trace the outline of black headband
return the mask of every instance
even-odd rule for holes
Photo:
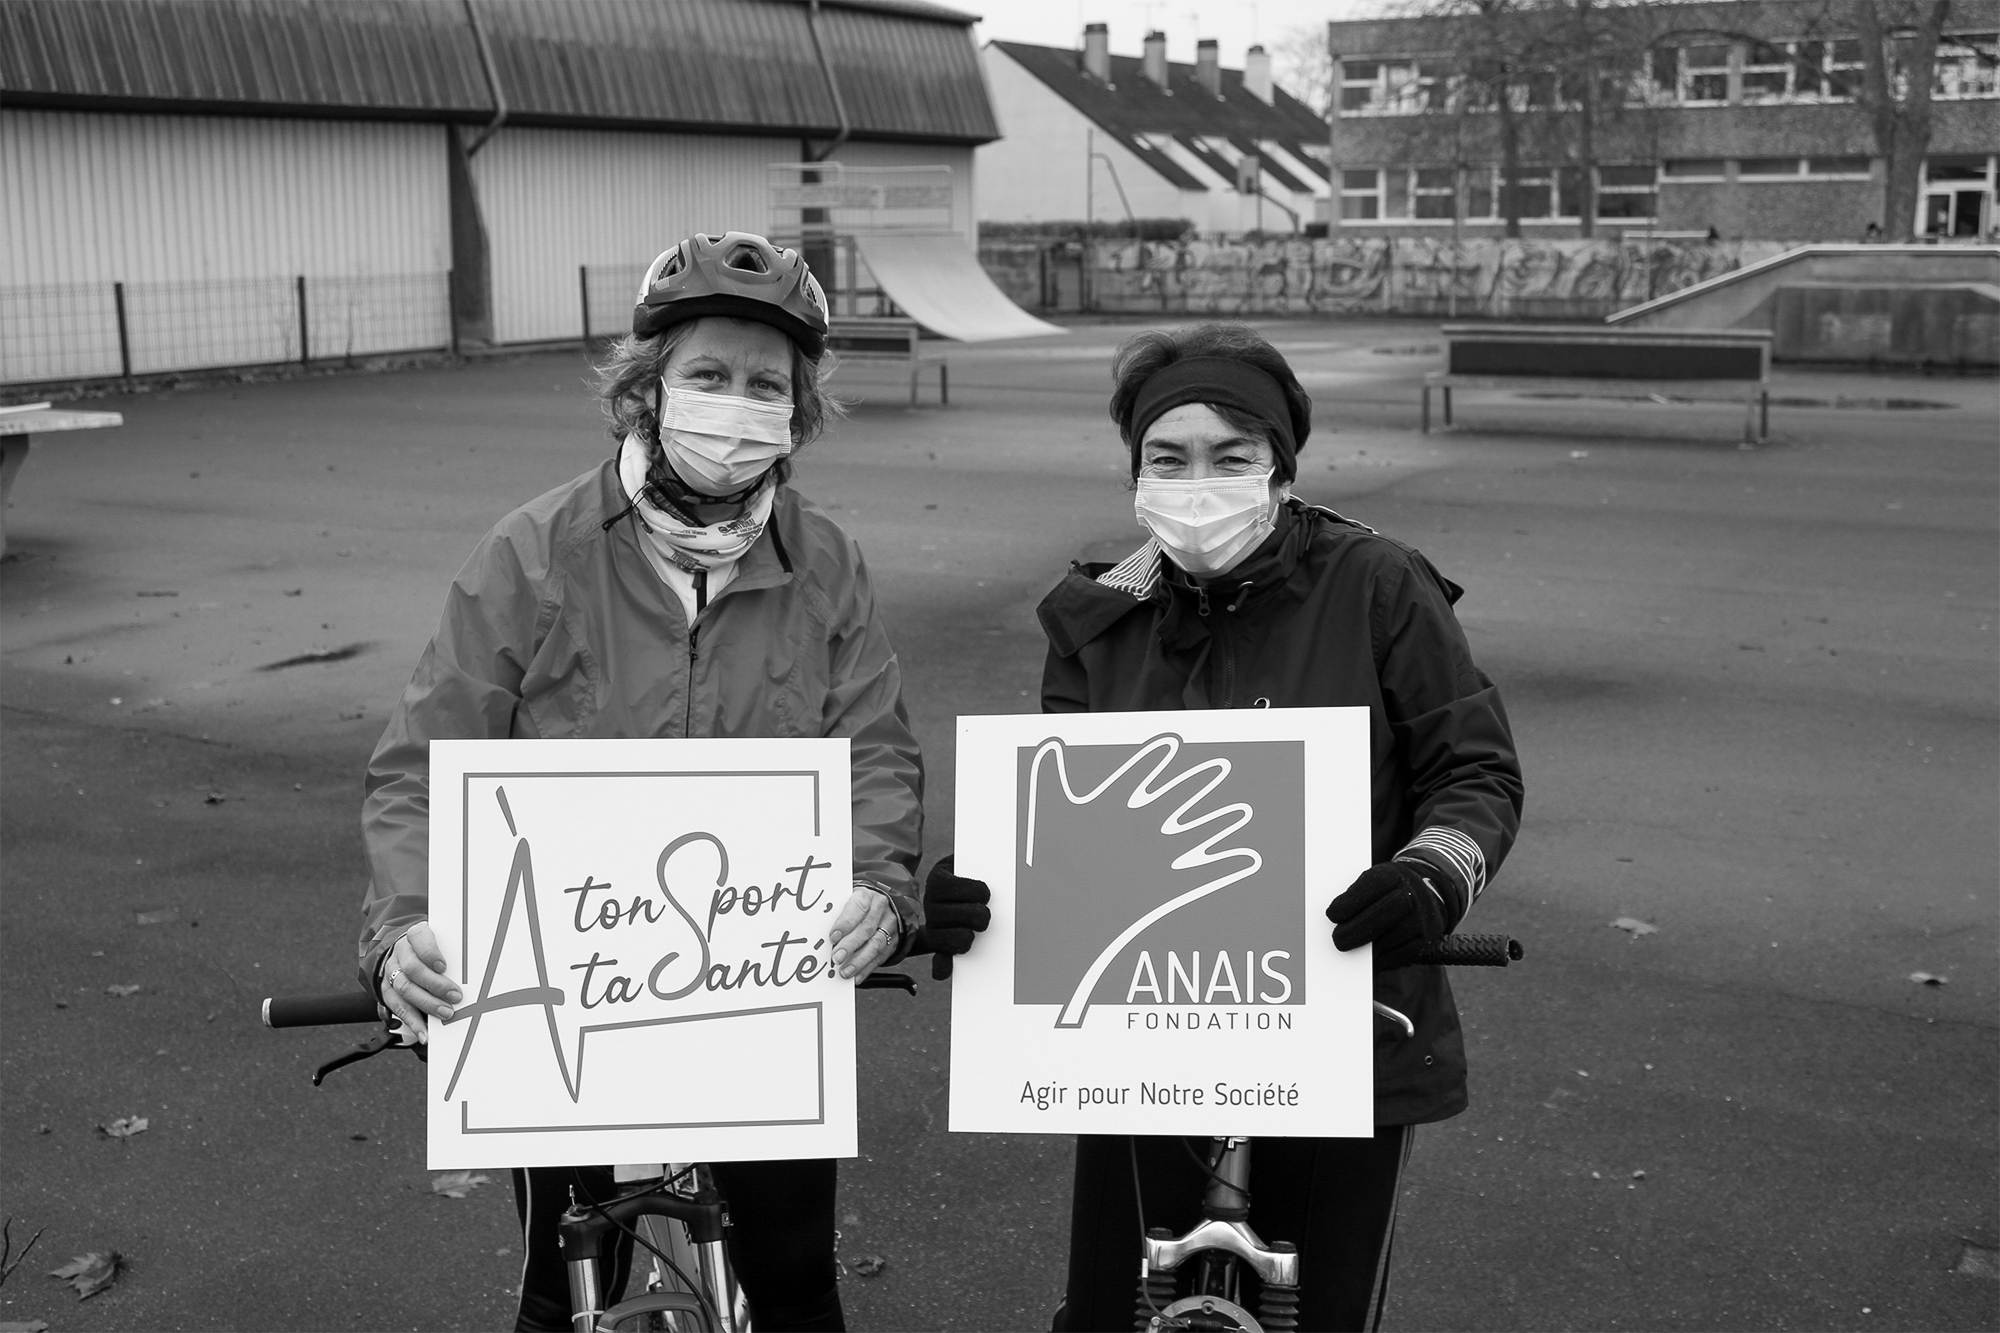
[[[1140,445],[1148,428],[1161,416],[1177,407],[1193,403],[1228,407],[1252,416],[1269,429],[1280,476],[1287,481],[1295,476],[1298,442],[1294,432],[1290,403],[1281,385],[1264,370],[1238,359],[1222,357],[1195,357],[1169,363],[1146,380],[1136,396],[1128,439],[1136,474]]]

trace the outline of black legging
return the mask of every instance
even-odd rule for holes
[[[712,1164],[716,1183],[727,1202],[731,1224],[727,1237],[730,1260],[752,1308],[753,1323],[762,1332],[841,1330],[845,1328],[836,1282],[834,1248],[835,1162],[831,1159]],[[557,1224],[575,1186],[579,1197],[606,1201],[621,1192],[609,1167],[515,1169],[513,1179],[526,1250],[516,1328],[520,1333],[567,1333],[571,1329],[566,1267],[557,1245]],[[619,1245],[605,1285],[607,1303],[617,1300],[629,1271],[632,1247],[629,1238]]]
[[[1323,1333],[1367,1328],[1386,1291],[1397,1195],[1413,1127],[1384,1126],[1371,1139],[1257,1138],[1252,1142],[1250,1224],[1267,1244],[1285,1240],[1297,1246],[1301,1256],[1300,1329]],[[1203,1138],[1081,1136],[1077,1142],[1067,1286],[1054,1328],[1075,1333],[1113,1333],[1134,1328],[1141,1235],[1134,1190],[1132,1145],[1136,1144],[1146,1224],[1182,1234],[1198,1223],[1207,1170],[1182,1144],[1205,1156],[1213,1141]],[[1253,1313],[1259,1283],[1247,1274],[1245,1301]]]

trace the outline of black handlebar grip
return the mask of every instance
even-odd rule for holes
[[[376,999],[359,989],[331,995],[291,996],[268,997],[264,1000],[262,1011],[263,1022],[267,1027],[278,1028],[367,1023],[379,1022]]]
[[[1419,953],[1418,962],[1425,964],[1459,966],[1480,966],[1503,967],[1523,957],[1523,949],[1518,940],[1501,934],[1454,935],[1446,935],[1436,946],[1427,946]]]

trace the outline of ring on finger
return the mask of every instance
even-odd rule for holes
[[[399,967],[391,971],[388,978],[388,983],[392,989],[399,988],[403,973]]]

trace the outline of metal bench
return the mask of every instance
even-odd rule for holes
[[[1443,424],[1453,424],[1452,388],[1522,388],[1587,393],[1610,386],[1740,396],[1746,400],[1745,441],[1768,438],[1768,387],[1773,333],[1765,330],[1623,330],[1594,325],[1466,325],[1443,325],[1447,369],[1426,375],[1422,391],[1421,430],[1429,432],[1431,390],[1442,390]]]
[[[94,412],[52,409],[48,402],[0,408],[0,556],[6,552],[6,527],[5,512],[15,478],[28,454],[33,436],[38,434],[110,427],[122,425],[122,415],[114,412]]]
[[[910,369],[910,406],[918,406],[920,373],[925,364],[934,364],[939,368],[940,406],[948,406],[948,366],[941,354],[923,351],[920,325],[914,320],[897,318],[835,316],[830,320],[829,347],[841,361],[872,362],[907,362]]]

